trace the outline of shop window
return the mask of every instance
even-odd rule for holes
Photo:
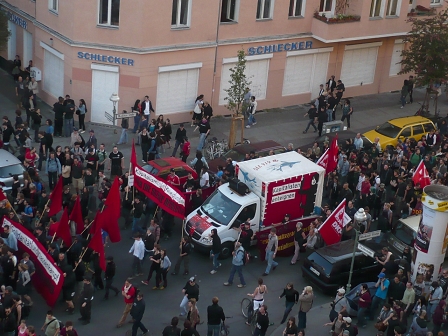
[[[370,17],[382,17],[383,15],[384,8],[383,7],[383,0],[371,0]]]
[[[399,0],[388,0],[387,7],[386,16],[398,16],[399,14],[399,10],[401,6],[401,1]]]
[[[49,10],[56,13],[58,12],[58,4],[59,0],[49,0]]]
[[[238,22],[238,14],[240,2],[240,0],[222,0],[221,17],[220,22]]]
[[[290,0],[289,13],[289,17],[303,17],[303,8],[304,0]]]
[[[190,25],[191,0],[173,0],[172,15],[172,21],[171,23],[172,27],[189,27]]]
[[[257,13],[257,19],[272,19],[273,16],[274,0],[258,0]]]
[[[99,19],[98,21],[99,25],[112,26],[119,26],[120,3],[120,0],[99,0]]]

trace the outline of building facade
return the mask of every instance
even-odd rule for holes
[[[400,70],[400,51],[404,46],[402,38],[409,30],[408,15],[425,14],[425,10],[437,10],[443,7],[443,0],[232,0],[135,0],[131,1],[109,0],[79,0],[75,1],[53,0],[0,0],[0,7],[9,17],[8,27],[11,32],[7,50],[0,55],[11,60],[17,54],[21,56],[23,68],[33,59],[33,65],[41,72],[39,97],[52,105],[59,96],[69,95],[76,100],[84,98],[89,110],[87,121],[109,124],[104,112],[111,112],[113,105],[109,99],[112,93],[120,95],[117,110],[129,110],[136,100],[149,95],[157,115],[162,114],[173,122],[190,120],[196,96],[203,94],[214,110],[214,115],[227,115],[225,88],[229,87],[230,69],[235,65],[237,52],[243,47],[247,54],[246,74],[251,82],[251,93],[256,96],[259,110],[306,103],[317,96],[320,84],[325,83],[332,74],[346,85],[345,96],[355,96],[401,89],[405,75],[396,75]]]

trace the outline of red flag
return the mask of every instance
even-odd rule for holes
[[[327,245],[331,245],[340,241],[342,234],[342,230],[344,226],[344,216],[345,212],[346,200],[344,199],[336,208],[320,227],[319,232]]]
[[[49,198],[50,200],[50,205],[48,215],[50,217],[56,215],[62,208],[62,204],[63,184],[63,180],[61,175],[54,189],[51,193]]]
[[[99,254],[99,264],[102,270],[105,271],[106,269],[105,254],[104,247],[102,239],[101,229],[100,225],[95,225],[95,231],[93,234],[93,236],[88,245],[88,247],[95,251]]]
[[[119,187],[119,178],[116,176],[105,202],[105,208],[101,217],[103,217],[102,223],[102,227],[109,235],[111,242],[114,243],[119,242],[121,239],[119,226],[118,221],[120,217],[121,207],[121,203]]]
[[[48,234],[49,236],[53,236],[57,231],[58,230],[59,222],[56,222],[51,225],[50,226],[48,230]]]
[[[335,137],[334,137],[330,146],[319,159],[316,164],[320,166],[326,170],[326,174],[328,174],[333,171],[337,168],[338,156],[337,133]]]
[[[3,194],[3,190],[4,189],[0,188],[0,201],[7,200],[7,199],[4,193]]]
[[[67,247],[71,245],[72,241],[71,236],[69,224],[69,220],[68,215],[67,208],[65,208],[61,218],[58,225],[56,233],[56,236],[62,239],[64,243]]]
[[[412,179],[414,183],[415,184],[420,183],[420,187],[423,189],[426,186],[430,184],[430,178],[427,170],[425,165],[424,164],[423,160],[421,160],[415,171]]]
[[[134,139],[132,145],[131,158],[130,162],[132,165],[132,170],[131,175],[133,175],[134,170],[137,164],[137,160],[135,148],[134,141]]]
[[[76,234],[81,234],[84,229],[84,222],[83,220],[79,195],[76,200],[69,219],[74,222],[76,223]]]
[[[318,165],[325,169],[327,168],[328,162],[328,156],[329,148],[327,148],[323,155],[321,155],[316,163]]]

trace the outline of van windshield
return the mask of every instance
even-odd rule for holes
[[[413,246],[416,235],[416,234],[411,228],[404,224],[400,221],[398,221],[398,223],[395,234],[394,234],[396,238],[404,243],[409,246]]]
[[[321,270],[325,272],[325,274],[329,276],[331,272],[333,265],[326,259],[316,252],[313,252],[308,258],[311,262],[315,264]]]
[[[212,219],[220,224],[224,225],[228,225],[235,215],[240,209],[241,205],[233,201],[223,194],[217,189],[203,204],[201,208]]]
[[[0,167],[0,178],[9,178],[13,176],[14,175],[22,175],[24,171],[24,169],[21,164],[15,164],[17,165],[12,165],[8,166]]]
[[[391,124],[392,123],[386,122],[385,123],[381,125],[378,129],[376,129],[377,132],[385,136],[392,138],[396,138],[401,130],[402,130],[402,128]]]

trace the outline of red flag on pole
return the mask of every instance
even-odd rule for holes
[[[325,169],[327,168],[328,162],[328,156],[329,148],[327,148],[323,155],[321,155],[316,163],[318,165]]]
[[[415,184],[419,183],[422,189],[426,186],[430,184],[430,178],[427,170],[423,160],[421,160],[414,173],[412,179],[414,183]]]
[[[326,170],[326,174],[328,174],[336,169],[337,165],[338,157],[338,152],[337,137],[338,137],[336,134],[335,139],[334,137],[330,146],[319,159],[316,164],[320,166]]]
[[[62,208],[62,202],[63,184],[63,180],[61,175],[54,189],[51,193],[49,199],[50,199],[50,203],[48,215],[50,217],[56,215]]]
[[[131,158],[130,163],[132,164],[132,168],[131,175],[133,175],[134,170],[137,164],[137,160],[135,148],[134,139],[132,145]]]
[[[76,223],[76,234],[81,234],[84,229],[84,222],[83,220],[81,208],[79,196],[78,196],[76,200],[73,208],[69,218],[71,222],[72,221]]]
[[[7,200],[6,196],[4,195],[3,190],[4,189],[0,188],[0,201]]]
[[[69,224],[69,218],[67,210],[67,208],[65,208],[61,218],[58,225],[56,233],[56,236],[62,239],[64,243],[67,247],[71,245],[72,241],[71,236]]]
[[[106,269],[105,254],[104,247],[102,239],[101,229],[100,225],[95,225],[95,231],[93,234],[93,236],[88,245],[88,247],[95,251],[99,254],[99,264],[102,270],[105,271]]]
[[[120,183],[118,177],[115,178],[105,202],[105,206],[106,206],[101,215],[102,219],[102,227],[109,235],[111,242],[114,243],[119,242],[121,239],[119,226],[118,221],[120,217],[121,207],[121,203],[119,187]]]
[[[340,241],[342,234],[342,230],[344,226],[344,216],[345,212],[346,200],[344,199],[336,208],[320,227],[319,232],[321,236],[327,245],[331,245]]]

